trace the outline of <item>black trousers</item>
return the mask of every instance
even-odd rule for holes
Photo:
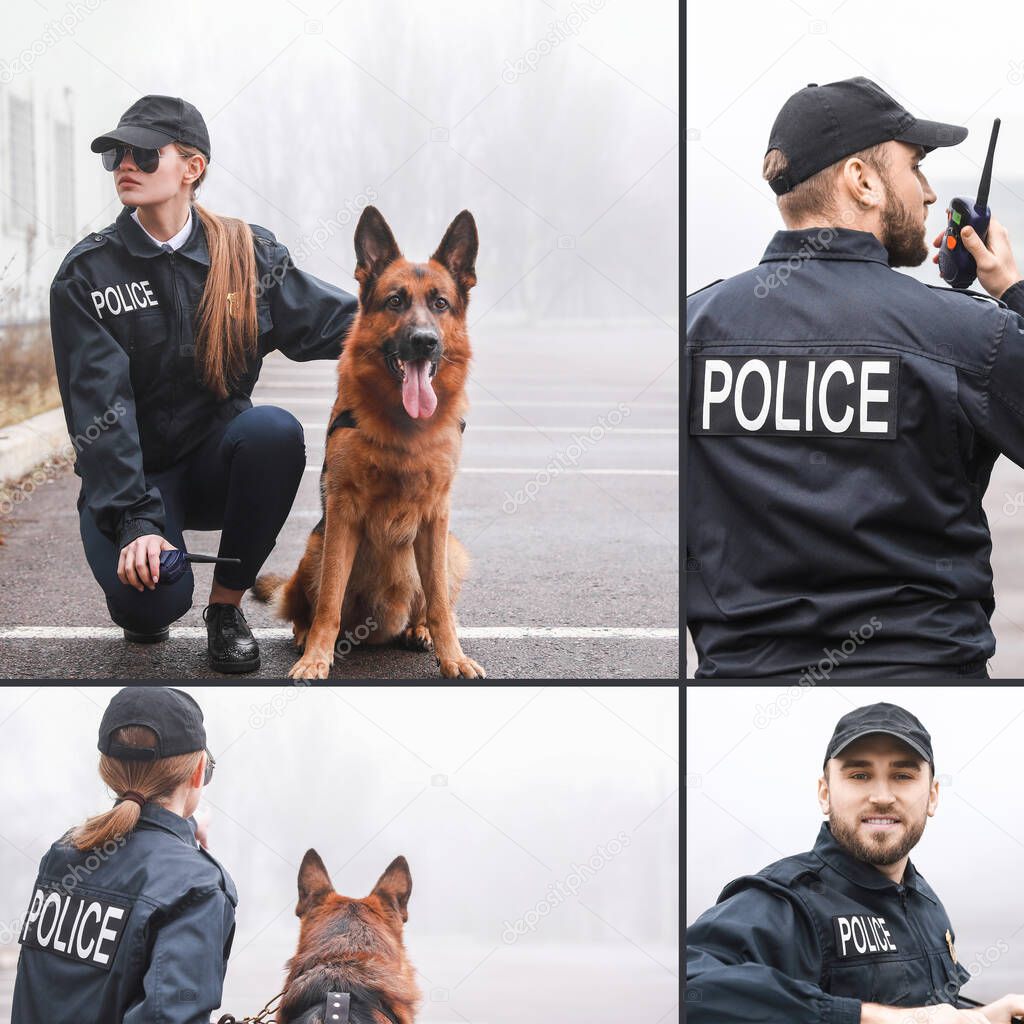
[[[158,485],[166,511],[165,538],[176,547],[184,549],[183,530],[222,530],[218,555],[241,558],[241,565],[213,566],[216,581],[229,589],[249,589],[272,549],[291,508],[305,469],[306,454],[302,426],[290,412],[271,405],[247,409],[212,433],[198,448],[170,468],[146,475],[147,485]],[[104,592],[113,623],[137,632],[154,632],[182,617],[193,605],[194,576],[190,566],[177,582],[139,591],[119,580],[116,572],[120,552],[112,541],[101,534],[79,495],[80,532],[90,569]]]

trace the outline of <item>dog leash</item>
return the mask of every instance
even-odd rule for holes
[[[231,1014],[224,1014],[218,1019],[217,1024],[277,1024],[269,1015],[276,1013],[279,1008],[276,1004],[285,995],[283,990],[270,999],[261,1011],[257,1015],[240,1019]]]

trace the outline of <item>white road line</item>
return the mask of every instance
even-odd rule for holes
[[[534,627],[522,626],[468,627],[460,626],[457,631],[460,638],[470,640],[507,639],[620,639],[643,640],[678,640],[678,628],[606,627]],[[0,640],[62,640],[123,639],[123,630],[119,627],[65,627],[49,626],[37,627],[21,626],[0,628]],[[206,627],[179,627],[171,626],[170,639],[204,639],[207,635]],[[251,632],[260,639],[292,639],[291,628],[255,627]]]
[[[516,467],[461,467],[457,473],[461,475],[510,475],[537,476],[543,473],[553,476],[583,475],[634,476],[660,476],[677,477],[679,473],[678,469],[642,469],[620,468],[570,469],[560,469],[554,473],[548,468]],[[320,473],[322,465],[306,465],[305,472]]]
[[[536,426],[508,425],[485,425],[475,424],[468,428],[474,433],[486,432],[491,433],[587,433],[594,425],[582,426],[554,426],[546,425]],[[630,428],[617,426],[608,428],[608,433],[616,435],[678,435],[678,427],[660,428]],[[302,429],[325,431],[327,426],[326,422],[301,422]]]
[[[515,408],[519,406],[551,408],[583,408],[608,409],[610,405],[614,408],[614,403],[598,401],[572,401],[512,399],[506,401],[482,400],[471,400],[470,404],[473,411],[479,408]],[[283,405],[332,404],[336,393],[333,389],[324,389],[324,396],[293,396],[274,394],[269,395],[257,394],[252,395],[255,405]],[[677,411],[679,407],[677,402],[639,402],[630,407],[642,410],[662,410]]]

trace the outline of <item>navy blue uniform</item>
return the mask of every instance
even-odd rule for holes
[[[687,929],[687,1020],[696,1024],[859,1024],[862,1001],[900,1007],[917,1007],[942,1003],[959,1006],[959,992],[971,975],[955,958],[955,936],[945,911],[933,890],[908,861],[902,884],[891,882],[877,869],[852,857],[836,843],[827,824],[823,824],[813,851],[773,863],[755,875],[736,879],[723,890],[715,907],[704,913]]]
[[[151,239],[125,208],[114,224],[82,240],[66,256],[51,287],[51,326],[56,368],[68,429],[77,451],[76,472],[83,480],[82,499],[98,529],[118,549],[145,533],[165,535],[166,512],[159,488],[145,474],[166,470],[198,448],[205,439],[252,405],[249,397],[258,378],[263,358],[277,348],[292,360],[336,359],[359,304],[354,296],[295,267],[287,250],[268,229],[252,225],[257,273],[258,347],[227,399],[219,399],[200,381],[195,360],[194,318],[204,290],[210,260],[204,229],[194,209],[191,235],[177,251],[167,253]]]
[[[890,269],[883,245],[869,232],[824,228],[777,232],[758,267],[698,292],[687,303],[688,456],[687,573],[688,622],[699,656],[698,678],[786,676],[884,678],[983,674],[996,645],[989,621],[994,608],[990,532],[981,501],[1000,452],[1024,466],[1024,281],[1011,286],[1000,301],[930,286]]]
[[[192,823],[154,803],[146,803],[135,831],[94,851],[79,851],[59,840],[42,859],[20,936],[21,950],[14,993],[12,1024],[207,1024],[221,1000],[222,984],[233,939],[237,893],[229,874],[196,840]]]

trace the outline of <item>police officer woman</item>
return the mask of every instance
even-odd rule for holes
[[[240,606],[287,517],[306,465],[302,425],[287,411],[271,406],[253,407],[250,398],[264,356],[277,348],[292,360],[337,359],[358,304],[354,296],[295,268],[287,249],[265,228],[213,214],[194,201],[206,176],[212,148],[200,111],[182,99],[150,94],[129,107],[114,130],[93,140],[124,207],[114,224],[81,240],[65,257],[51,288],[51,327],[57,375],[69,433],[77,451],[75,471],[83,479],[78,500],[81,534],[89,566],[105,594],[109,613],[130,642],[155,642],[168,637],[168,626],[191,608],[194,582],[191,569],[173,583],[160,583],[160,551],[183,547],[183,529],[222,530],[219,555],[240,559],[239,564],[217,565],[205,614],[211,667],[222,672],[250,672],[260,667],[259,651]]]
[[[197,840],[193,814],[215,765],[206,747],[202,710],[189,695],[177,689],[141,687],[121,689],[105,711],[99,730],[100,775],[117,797],[113,808],[87,820],[54,843],[41,862],[19,939],[21,946],[13,999],[12,1024],[152,1024],[206,1024],[220,1003],[227,960],[232,945],[237,894],[230,876]]]

